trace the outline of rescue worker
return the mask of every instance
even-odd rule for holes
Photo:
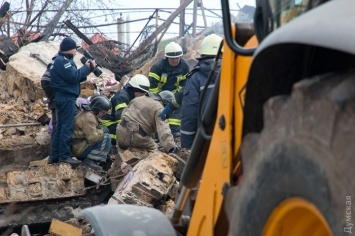
[[[102,119],[102,125],[107,126],[109,130],[112,142],[112,145],[116,145],[116,129],[117,125],[121,120],[121,115],[123,110],[129,103],[133,98],[141,96],[145,96],[148,92],[150,84],[149,79],[145,76],[141,74],[137,74],[131,78],[125,86],[114,95],[111,99],[112,110],[110,114],[105,115]]]
[[[189,71],[189,67],[187,62],[182,58],[183,51],[180,45],[174,42],[171,42],[165,46],[165,56],[156,62],[151,68],[149,73],[150,87],[149,91],[154,94],[157,94],[162,91],[165,90],[171,91],[174,94],[185,86],[186,82],[186,75]],[[174,115],[177,117],[170,117],[168,120],[170,126],[171,126],[173,134],[180,132],[181,117],[180,110],[176,110]]]
[[[54,99],[55,98],[55,94],[53,90],[50,86],[50,69],[53,62],[57,55],[56,55],[52,58],[52,62],[47,65],[47,69],[46,70],[42,76],[41,81],[41,86],[46,96],[48,104],[48,109],[52,110],[51,111],[51,118],[50,122],[48,126],[48,132],[51,136],[51,144],[55,133],[56,123],[57,125],[56,118],[57,118],[56,111],[56,107]],[[54,155],[52,145],[50,148],[50,153],[48,157],[48,160],[51,156],[53,157]]]
[[[200,50],[201,57],[198,58],[198,62],[194,69],[190,72],[188,77],[188,81],[184,89],[183,94],[181,108],[182,119],[181,126],[181,144],[182,148],[190,149],[193,143],[196,133],[198,127],[197,120],[197,115],[200,99],[201,93],[205,86],[214,61],[214,59],[218,52],[219,47],[223,38],[215,34],[211,34],[203,39]],[[208,89],[204,98],[202,106],[202,113],[204,111],[215,83],[215,81],[219,73],[221,64],[221,60],[219,59],[217,67],[213,75],[211,83],[208,85]]]
[[[149,151],[155,151],[159,148],[151,136],[153,133],[157,132],[161,144],[166,152],[176,152],[180,150],[180,147],[175,143],[168,124],[167,121],[162,121],[159,115],[163,108],[162,103],[153,99],[152,97],[142,96],[132,100],[127,107],[123,110],[121,122],[117,127],[117,143],[119,148],[123,149],[132,148],[145,149]]]
[[[106,162],[107,156],[111,148],[111,140],[110,136],[106,127],[100,127],[100,118],[104,116],[111,108],[111,104],[107,97],[101,95],[96,97],[91,101],[90,105],[82,105],[83,111],[76,115],[75,120],[75,126],[74,131],[71,142],[71,147],[72,153],[78,160],[82,160],[83,164],[95,170],[101,171],[102,167],[95,162]]]
[[[86,77],[91,73],[91,69],[95,67],[96,65],[95,61],[87,61],[84,66],[78,69],[73,59],[76,54],[79,47],[73,39],[69,37],[64,38],[60,44],[60,50],[57,57],[55,58],[50,70],[50,85],[55,93],[55,101],[57,109],[57,127],[51,143],[51,154],[48,160],[49,163],[63,162],[76,166],[80,164],[80,161],[72,159],[71,156],[70,143],[74,127],[74,120],[76,108],[75,105],[76,99],[80,93],[80,83],[86,80]]]
[[[75,107],[76,105],[76,110],[75,115],[76,115],[82,111],[83,111],[82,105],[89,105],[90,103],[91,102],[87,99],[82,97],[78,97],[76,100],[76,102]],[[52,135],[54,134],[56,125],[55,116],[55,112],[51,113],[53,114],[48,126],[48,133]]]

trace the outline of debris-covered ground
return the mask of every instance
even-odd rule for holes
[[[0,233],[14,233],[19,226],[45,223],[49,224],[55,217],[59,222],[70,221],[70,225],[79,228],[82,233],[90,233],[90,228],[85,220],[76,217],[80,209],[99,204],[132,204],[153,207],[159,209],[167,214],[171,214],[178,189],[178,182],[188,153],[183,151],[178,155],[169,155],[159,151],[151,153],[134,150],[119,151],[118,155],[111,155],[112,166],[108,164],[107,173],[97,173],[89,169],[81,167],[74,171],[64,164],[49,165],[43,160],[48,156],[50,137],[48,133],[48,123],[51,114],[47,107],[44,94],[40,85],[40,79],[52,57],[56,54],[59,47],[59,42],[40,42],[28,44],[11,57],[5,71],[0,71],[0,211],[5,218],[0,218]],[[163,52],[159,52],[157,56],[148,61],[144,66],[123,77],[120,84],[115,79],[115,75],[107,69],[100,68],[104,73],[99,78],[91,74],[81,87],[81,94],[85,96],[91,96],[96,92],[105,93],[119,90],[126,79],[137,73],[148,74],[150,68],[155,61],[163,56]],[[200,41],[193,41],[183,42],[186,51],[185,58],[192,68],[196,62],[197,52],[193,49],[198,48]],[[75,58],[77,65],[81,66],[79,53]],[[44,226],[41,232],[50,230]]]

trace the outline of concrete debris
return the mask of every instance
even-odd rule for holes
[[[177,162],[174,158],[164,153],[158,152],[153,152],[143,160],[139,161],[127,175],[128,177],[123,179],[124,184],[118,186],[115,192],[107,204],[132,204],[151,207],[155,207],[161,204],[167,198],[175,183],[176,179],[174,176],[174,170],[176,170]]]
[[[84,169],[80,168],[72,170],[69,164],[61,164],[59,165],[47,165],[35,167],[27,167],[16,169],[10,171],[2,170],[0,172],[0,203],[14,202],[35,201],[42,200],[63,198],[77,196],[81,196],[85,194],[84,177]]]

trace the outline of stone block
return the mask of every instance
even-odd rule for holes
[[[0,172],[0,184],[7,184],[7,173],[5,172]]]
[[[73,173],[71,166],[68,164],[60,164],[58,170],[57,175],[58,179],[63,180],[70,180],[70,179],[72,175],[72,171]]]
[[[48,182],[45,182],[44,193],[44,197],[47,198],[47,199],[60,197],[59,193],[58,192],[57,183],[52,181]]]
[[[77,194],[85,194],[85,190],[84,179],[79,179],[75,180],[72,180],[71,183],[71,190]]]
[[[25,189],[24,188],[14,187],[10,187],[9,190],[10,190],[9,199],[11,201],[28,201],[29,199]]]
[[[8,185],[13,187],[18,185],[25,186],[27,185],[27,179],[25,173],[21,171],[12,171],[7,173],[7,181]]]
[[[27,179],[27,183],[29,184],[33,183],[37,183],[41,181],[41,175],[39,170],[34,170],[32,171],[26,171],[25,174]]]
[[[42,183],[32,183],[28,185],[27,190],[28,194],[30,198],[30,199],[34,200],[32,199],[37,199],[41,198],[43,194],[43,190],[41,184]]]
[[[8,189],[5,187],[0,187],[0,202],[7,202],[9,200],[7,195]]]
[[[58,192],[60,195],[61,196],[66,196],[70,195],[71,191],[71,188],[70,181],[66,180],[58,179],[56,183],[57,184],[57,188]]]
[[[44,177],[49,179],[52,180],[56,180],[57,178],[57,166],[59,165],[49,165],[44,168],[43,169],[44,173],[43,175]]]

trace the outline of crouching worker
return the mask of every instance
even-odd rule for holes
[[[100,118],[104,116],[111,108],[111,104],[109,100],[104,96],[97,96],[91,101],[90,105],[82,105],[83,111],[75,116],[75,126],[71,144],[72,153],[77,159],[82,160],[83,164],[93,169],[98,171],[102,171],[102,167],[97,164],[100,162],[105,162],[108,154],[111,148],[111,139],[107,127],[100,127]]]
[[[123,149],[132,148],[145,149],[149,151],[155,151],[159,148],[151,136],[155,131],[157,133],[161,144],[166,151],[167,152],[176,152],[180,150],[180,147],[175,144],[169,125],[167,121],[163,121],[159,115],[164,108],[161,102],[157,101],[152,98],[145,96],[134,98],[122,112],[121,121],[116,130],[118,148]]]

